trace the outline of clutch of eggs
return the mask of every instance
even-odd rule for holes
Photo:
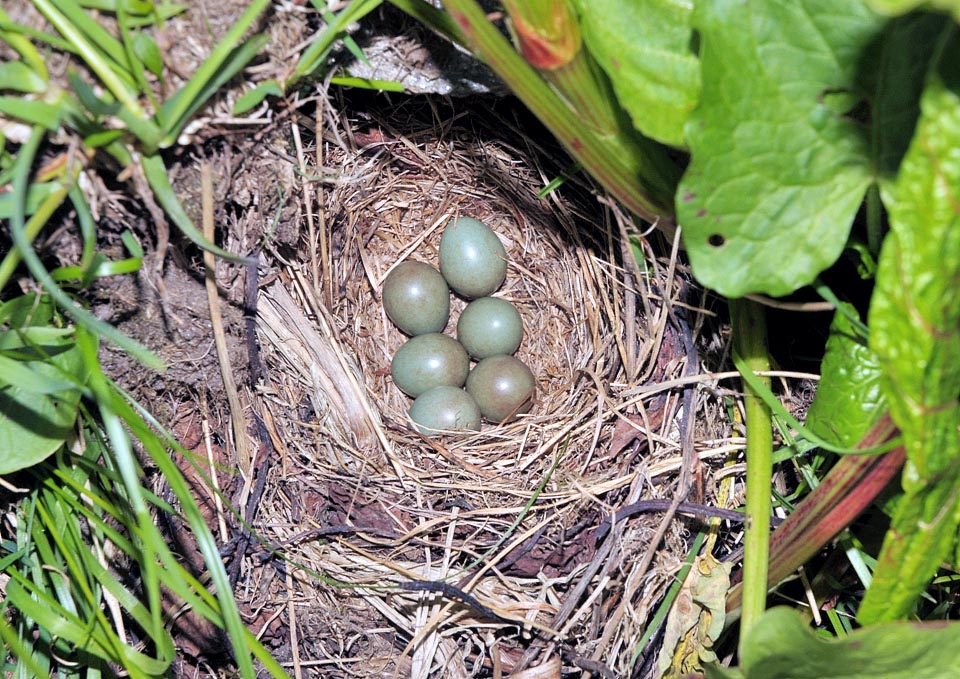
[[[507,301],[489,296],[504,283],[507,268],[506,251],[496,234],[483,223],[473,218],[461,217],[449,224],[441,237],[439,255],[440,271],[423,262],[409,261],[397,265],[383,282],[382,299],[387,316],[402,331],[411,337],[396,353],[391,362],[391,375],[398,388],[415,399],[409,413],[417,430],[426,435],[452,431],[479,430],[481,417],[496,423],[510,421],[530,409],[535,389],[535,379],[528,367],[512,355],[519,348],[523,334],[522,318],[516,308]],[[441,333],[449,321],[451,290],[471,301],[463,311],[457,323],[457,340]],[[471,372],[470,358],[480,361]]]

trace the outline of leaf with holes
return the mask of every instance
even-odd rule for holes
[[[732,298],[755,292],[782,296],[810,282],[841,255],[853,219],[873,176],[867,142],[862,128],[838,109],[837,102],[858,97],[858,58],[883,28],[884,20],[858,3],[837,3],[827,0],[775,1],[708,0],[696,5],[693,22],[702,37],[702,102],[689,119],[686,132],[693,158],[677,192],[677,210],[694,272],[700,282]]]

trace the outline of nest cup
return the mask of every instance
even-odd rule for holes
[[[425,594],[374,588],[413,579],[460,582],[473,596],[542,625],[548,624],[591,554],[573,544],[568,555],[542,567],[549,586],[530,570],[492,572],[477,565],[498,564],[539,530],[537,549],[564,544],[568,527],[603,520],[598,498],[639,494],[642,483],[632,469],[637,457],[611,448],[616,426],[632,409],[625,336],[651,344],[639,322],[628,332],[624,302],[629,293],[639,309],[643,293],[624,283],[618,228],[588,222],[581,207],[558,196],[537,199],[545,172],[509,145],[439,134],[389,140],[380,133],[370,154],[332,146],[325,160],[344,178],[324,188],[320,203],[324,222],[316,224],[302,264],[289,267],[260,294],[260,329],[275,389],[273,417],[286,436],[283,472],[298,483],[292,500],[278,492],[264,504],[263,517],[296,558],[337,579],[360,586],[359,590],[333,589],[314,582],[319,611],[331,612],[312,626],[316,634],[343,633],[342,625],[382,630],[369,636],[369,657],[390,658],[388,666],[424,677],[431,662],[452,662],[473,645],[485,646],[474,633],[484,617],[451,603],[428,625],[422,615]],[[509,257],[506,281],[494,295],[515,305],[523,320],[524,336],[516,356],[530,367],[538,385],[530,412],[507,424],[483,423],[481,431],[426,437],[415,431],[408,417],[411,400],[390,379],[390,361],[407,338],[387,317],[380,300],[383,283],[393,266],[414,259],[437,267],[439,242],[445,226],[458,215],[480,219],[498,235]],[[667,585],[683,541],[671,531],[646,582],[650,592]],[[619,541],[626,555],[644,549],[656,519],[637,521]],[[318,541],[296,538],[319,525],[347,526],[337,537]],[[446,334],[456,338],[456,321],[468,301],[453,295]],[[542,493],[533,512],[523,508],[535,492]],[[384,620],[401,633],[396,638],[382,633]],[[370,666],[371,677],[390,668]],[[636,612],[638,630],[645,613]]]
[[[495,187],[477,187],[442,209],[430,210],[429,199],[412,186],[408,195],[398,191],[372,221],[369,234],[345,231],[333,234],[334,246],[343,252],[338,285],[343,293],[330,309],[340,329],[337,341],[354,349],[353,357],[373,410],[381,416],[385,438],[394,445],[394,453],[407,464],[417,465],[441,448],[471,465],[503,472],[516,465],[525,466],[565,443],[568,462],[596,447],[597,384],[617,380],[620,364],[616,344],[610,339],[619,320],[608,317],[615,301],[612,289],[618,285],[613,268],[600,264],[595,251],[574,227],[537,204],[521,209]],[[507,280],[493,296],[509,301],[520,312],[524,327],[523,342],[515,355],[533,371],[538,386],[530,412],[507,424],[484,422],[481,432],[450,434],[426,439],[414,431],[407,416],[412,401],[399,390],[389,377],[390,359],[408,338],[388,319],[379,300],[383,282],[394,266],[406,260],[423,261],[437,268],[439,240],[445,227],[458,215],[479,218],[498,235],[508,254]],[[452,295],[450,320],[443,332],[455,339],[457,319],[468,301]],[[405,206],[428,203],[415,210]]]

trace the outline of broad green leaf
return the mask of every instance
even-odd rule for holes
[[[0,303],[0,324],[5,324],[9,327],[23,328],[33,326],[30,330],[38,330],[42,327],[46,330],[53,330],[67,334],[72,331],[56,328],[53,320],[55,316],[55,306],[49,296],[36,293],[31,293],[15,297],[6,302]],[[24,343],[19,340],[17,344],[10,346],[20,346]],[[4,333],[0,338],[9,336]]]
[[[73,329],[54,327],[50,325],[21,327],[15,330],[7,330],[0,333],[0,351],[17,356],[24,360],[40,360],[46,357],[55,356],[69,352],[73,347]],[[40,314],[42,319],[46,309],[40,306]],[[26,296],[17,299],[26,301],[31,298]],[[14,313],[22,311],[14,307]]]
[[[768,407],[771,413],[795,431],[795,436],[827,451],[842,455],[875,455],[889,451],[897,445],[894,441],[889,440],[876,447],[872,446],[866,447],[857,446],[853,447],[838,445],[826,438],[819,436],[816,432],[800,423],[794,416],[789,413],[768,385],[751,369],[743,358],[734,353],[733,358],[734,365],[740,373],[740,377],[756,396],[760,400]]]
[[[725,667],[721,665],[708,665],[705,669],[705,675],[706,679],[744,679],[744,673],[737,667]]]
[[[29,399],[33,396],[57,396],[61,393],[75,390],[75,384],[54,374],[36,370],[28,366],[25,361],[19,360],[0,354],[0,390],[15,388],[19,389],[23,394],[25,399]]]
[[[868,4],[877,11],[887,14],[904,14],[918,8],[925,7],[930,7],[951,12],[956,19],[960,19],[960,0],[867,0]]]
[[[859,336],[853,320],[846,314],[838,310],[832,323],[821,368],[821,377],[816,396],[807,414],[806,426],[818,436],[837,445],[851,447],[864,436],[878,416],[885,410],[885,398],[880,387],[880,368],[876,357],[866,344],[866,340]],[[857,314],[852,305],[845,305],[848,313]]]
[[[609,76],[620,103],[631,116],[634,126],[646,136],[674,146],[685,146],[684,126],[697,101],[700,90],[700,63],[691,49],[692,36],[691,17],[694,3],[685,0],[578,0],[583,39],[590,51]]]
[[[891,415],[901,430],[907,458],[902,480],[905,497],[899,504],[878,559],[877,569],[857,617],[865,623],[904,617],[949,552],[956,534],[960,493],[960,402],[960,153],[960,84],[955,67],[960,59],[960,42],[951,38],[941,58],[944,72],[932,71],[921,101],[921,117],[896,181],[881,194],[889,212],[890,230],[880,255],[876,286],[870,309],[871,347],[880,359],[883,370],[882,386],[889,402]]]
[[[55,452],[70,434],[76,421],[81,392],[77,385],[85,382],[83,362],[72,338],[50,336],[41,348],[48,356],[44,357],[33,346],[24,347],[24,351],[32,349],[38,354],[31,360],[15,360],[8,355],[0,357],[0,368],[4,375],[0,388],[0,450],[6,451],[0,458],[0,475],[10,473],[36,464]],[[4,344],[9,344],[8,340],[16,340],[16,336],[11,330],[3,334]]]
[[[891,623],[857,630],[842,638],[825,639],[808,625],[797,612],[785,607],[777,607],[769,610],[748,633],[741,647],[740,668],[708,668],[708,679],[907,679],[953,679],[960,664],[960,623]]]
[[[702,89],[700,104],[687,123],[687,137],[693,157],[677,192],[676,207],[695,276],[702,283],[732,298],[756,291],[781,296],[807,284],[838,258],[848,237],[850,226],[872,177],[865,134],[855,122],[839,114],[825,95],[834,92],[857,92],[858,61],[865,48],[876,38],[885,21],[858,2],[760,0],[746,4],[737,0],[707,0],[695,6],[693,22],[701,37]]]

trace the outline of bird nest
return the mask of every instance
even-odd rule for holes
[[[280,456],[258,514],[258,524],[293,564],[287,582],[292,640],[290,662],[356,676],[490,676],[519,671],[551,677],[572,666],[629,677],[652,610],[687,554],[688,524],[645,513],[626,518],[614,511],[644,499],[669,498],[676,494],[685,431],[679,416],[685,375],[697,369],[669,303],[683,286],[673,258],[655,255],[615,208],[600,204],[587,187],[572,181],[542,199],[537,194],[558,171],[550,154],[533,148],[528,136],[491,112],[482,122],[428,110],[351,119],[329,116],[314,167],[301,158],[307,247],[259,295],[259,331],[270,372],[266,394]],[[407,415],[411,401],[390,381],[390,358],[406,339],[388,319],[380,302],[383,280],[394,265],[411,258],[436,265],[439,239],[445,225],[456,216],[478,217],[498,233],[510,260],[506,282],[496,294],[516,305],[526,331],[518,355],[537,376],[536,398],[531,412],[508,424],[485,423],[479,432],[426,438],[413,429]],[[700,444],[700,457],[723,459],[730,447]],[[454,297],[448,335],[465,303]],[[699,417],[697,439],[712,438]],[[715,405],[687,402],[702,414]]]

